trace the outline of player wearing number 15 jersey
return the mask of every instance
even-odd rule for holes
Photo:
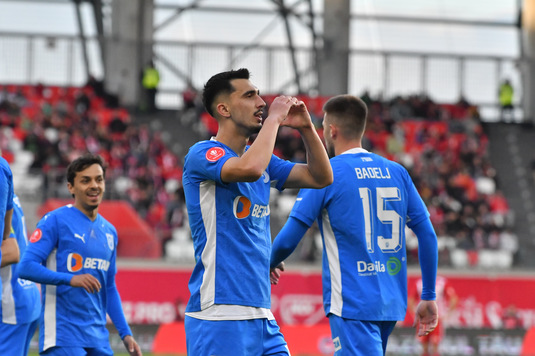
[[[437,320],[435,297],[435,282],[437,267],[437,240],[429,219],[429,214],[408,173],[401,165],[369,152],[361,147],[361,140],[365,129],[367,108],[359,98],[347,95],[341,95],[330,99],[324,106],[324,135],[334,175],[334,184],[319,190],[304,189],[300,191],[288,221],[275,239],[272,252],[271,267],[275,267],[293,251],[306,231],[317,218],[323,241],[323,299],[325,312],[329,319],[336,355],[353,355],[372,356],[385,355],[388,338],[397,321],[405,318],[407,305],[407,274],[405,240],[405,224],[413,229],[419,239],[419,253],[424,286],[418,311],[421,335],[426,334],[435,327]]]

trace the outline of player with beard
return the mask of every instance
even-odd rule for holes
[[[405,319],[407,307],[407,263],[405,243],[405,226],[410,227],[417,236],[419,244],[419,258],[423,281],[423,286],[415,317],[419,336],[425,336],[436,327],[438,317],[435,290],[438,257],[437,238],[430,221],[429,214],[406,169],[401,165],[361,148],[367,120],[367,106],[359,97],[348,95],[339,95],[328,99],[323,108],[325,113],[323,121],[324,137],[329,154],[335,182],[324,189],[301,189],[287,222],[274,241],[270,266],[275,267],[292,253],[309,227],[317,220],[323,242],[323,268],[322,272],[324,309],[329,320],[336,356],[385,356],[388,338],[397,321]]]
[[[106,326],[106,313],[110,316],[130,355],[142,355],[141,351],[133,336],[124,316],[119,294],[115,284],[117,243],[118,239],[115,227],[98,214],[98,208],[102,200],[105,189],[105,166],[100,156],[88,154],[75,159],[67,168],[67,186],[74,199],[74,203],[59,208],[45,215],[40,221],[30,239],[30,243],[19,265],[19,277],[42,284],[42,308],[39,327],[40,332],[39,345],[40,355],[65,356],[97,356],[113,355]]]
[[[243,68],[213,75],[204,87],[203,102],[208,113],[216,119],[219,126],[217,135],[210,140],[198,142],[190,148],[185,160],[183,182],[187,207],[194,245],[196,264],[189,282],[191,296],[186,309],[185,324],[188,356],[218,355],[223,356],[270,355],[289,355],[287,345],[270,310],[270,276],[269,261],[271,248],[269,199],[271,186],[280,190],[291,187],[320,188],[332,183],[332,173],[326,151],[313,125],[305,104],[291,96],[280,96],[274,99],[264,123],[262,119],[266,104],[249,78],[249,71]],[[299,131],[307,151],[307,164],[297,164],[283,160],[272,154],[279,126],[288,126]],[[249,147],[248,140],[256,132],[258,136]]]

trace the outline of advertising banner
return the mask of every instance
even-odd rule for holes
[[[535,326],[535,278],[518,276],[447,275],[448,282],[455,290],[459,298],[458,306],[447,315],[447,325],[456,328],[483,328],[498,329],[503,327],[503,316],[508,307],[514,306],[521,328],[528,329]],[[187,285],[191,271],[187,269],[162,269],[120,268],[117,275],[117,285],[121,295],[126,316],[131,324],[160,324],[183,320],[184,309],[189,297]],[[272,287],[272,311],[280,325],[305,325],[328,324],[323,310],[321,288],[321,272],[292,271],[290,266],[283,274],[279,284]],[[409,275],[409,296],[413,293],[418,275]],[[403,325],[412,325],[412,316],[409,312]]]

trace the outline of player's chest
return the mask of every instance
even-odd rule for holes
[[[68,226],[64,226],[61,230],[58,240],[58,251],[73,252],[85,256],[97,257],[106,260],[110,260],[115,248],[115,237],[110,229],[106,229],[104,225],[94,224],[81,224]]]

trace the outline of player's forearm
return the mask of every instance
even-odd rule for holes
[[[52,271],[45,267],[40,263],[36,261],[30,259],[27,251],[18,266],[17,270],[20,278],[32,281],[37,283],[55,285],[69,285],[71,280],[73,276],[72,274]]]
[[[290,217],[275,239],[273,243],[271,256],[270,267],[274,268],[291,255],[299,243],[309,227],[303,222],[297,219]]]
[[[1,248],[1,260],[0,267],[4,267],[11,264],[18,263],[20,258],[20,253],[17,241],[15,238],[9,238],[2,241]]]
[[[247,171],[251,172],[253,182],[259,179],[269,164],[270,160],[271,160],[279,126],[277,120],[270,120],[266,119],[262,128],[253,143],[240,159],[241,160],[241,164]]]
[[[438,251],[437,238],[431,223],[429,219],[425,219],[416,225],[412,227],[413,232],[415,233],[418,239],[419,247],[418,252],[422,277],[422,293],[421,298],[424,300],[435,300],[436,298],[435,288],[438,263]]]
[[[123,312],[122,305],[118,291],[115,285],[113,285],[107,288],[107,312],[116,328],[122,340],[126,335],[132,335],[131,329],[129,327]]]
[[[321,140],[314,127],[308,127],[299,130],[305,146],[307,157],[307,167],[312,177],[316,184],[313,188],[321,188],[333,183],[333,174],[328,155]]]
[[[7,210],[4,217],[4,225],[3,236],[2,240],[5,240],[9,238],[11,232],[12,226],[12,221],[13,209],[9,209],[11,210]]]

